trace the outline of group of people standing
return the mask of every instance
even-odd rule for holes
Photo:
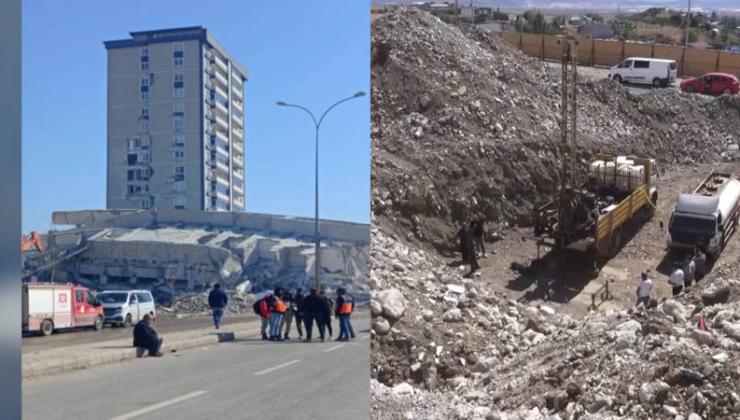
[[[698,247],[691,256],[691,254],[685,256],[683,263],[677,263],[670,275],[668,281],[672,288],[672,295],[677,296],[681,294],[685,288],[703,279],[706,274],[707,262],[707,257]],[[647,271],[641,273],[641,278],[636,292],[637,296],[637,306],[642,304],[646,307],[650,305],[653,282]]]
[[[481,268],[476,260],[479,258],[487,258],[484,240],[485,232],[483,223],[480,219],[463,224],[458,232],[457,236],[460,242],[460,249],[462,256],[462,263],[471,265],[471,274]]]
[[[297,289],[294,295],[278,286],[273,292],[267,292],[263,298],[255,302],[254,307],[255,312],[260,316],[262,324],[261,329],[262,340],[277,341],[289,340],[292,322],[295,317],[299,339],[303,338],[303,327],[305,326],[306,337],[304,342],[311,342],[313,337],[313,327],[315,322],[318,329],[321,342],[325,342],[325,334],[328,329],[329,339],[333,337],[332,316],[339,320],[340,332],[336,341],[348,341],[356,337],[351,321],[351,315],[354,310],[355,302],[354,297],[343,288],[337,288],[336,303],[323,291],[319,291],[317,287],[312,287],[306,296],[302,288]]]

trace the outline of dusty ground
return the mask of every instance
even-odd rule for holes
[[[550,305],[559,307],[559,311],[575,315],[587,313],[592,303],[591,295],[603,286],[607,280],[611,282],[610,290],[614,298],[606,301],[596,300],[600,310],[617,309],[628,309],[635,304],[635,289],[641,272],[650,269],[654,280],[654,296],[659,300],[670,296],[671,290],[667,282],[671,261],[679,257],[666,251],[667,224],[678,193],[691,192],[713,167],[709,165],[697,165],[690,170],[668,170],[660,181],[660,196],[655,217],[640,228],[624,246],[618,255],[607,263],[595,278],[588,270],[570,270],[560,274],[550,275],[553,282],[550,286],[551,298],[545,298],[545,288],[538,286],[538,276],[521,274],[511,267],[513,262],[527,267],[532,260],[537,258],[537,248],[531,227],[490,229],[495,232],[500,231],[504,239],[487,245],[488,258],[479,260],[482,270],[478,280],[479,286],[488,288],[522,302],[543,302],[547,300]],[[716,264],[721,265],[740,259],[740,246],[736,237],[732,239]],[[720,165],[716,169],[736,172],[740,171],[740,163]],[[454,265],[460,258],[447,258],[448,263]],[[662,221],[665,229],[659,228]]]

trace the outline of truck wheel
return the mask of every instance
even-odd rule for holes
[[[655,78],[653,79],[652,84],[654,88],[658,88],[661,87],[662,83],[660,79],[661,78]]]
[[[609,255],[612,257],[616,256],[621,248],[622,242],[622,227],[620,226],[613,231],[610,239],[609,248]]]
[[[621,84],[622,82],[622,78],[621,76],[617,74],[618,75],[614,75],[612,79],[616,82]]]
[[[100,316],[97,316],[92,328],[96,331],[98,331],[102,330],[104,322],[104,318]]]
[[[127,328],[132,326],[132,318],[131,314],[127,314],[124,321],[123,326]]]
[[[694,86],[690,85],[685,88],[685,92],[690,93],[694,93],[695,91],[695,90]]]
[[[43,320],[41,326],[40,331],[42,336],[48,336],[52,334],[53,332],[53,325],[52,321],[48,320]]]
[[[723,94],[726,95],[731,95],[732,92],[731,91],[729,88],[725,88],[723,91]]]

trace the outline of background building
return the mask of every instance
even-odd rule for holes
[[[147,208],[235,211],[244,211],[244,84],[248,78],[246,69],[232,58],[207,29],[201,26],[130,33],[131,39],[104,42],[108,53],[107,132],[107,209],[121,209]]]

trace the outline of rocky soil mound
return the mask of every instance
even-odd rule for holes
[[[534,206],[553,196],[557,189],[560,92],[559,72],[499,41],[477,33],[466,34],[426,13],[402,9],[375,21],[372,26],[372,209],[381,222],[412,238],[434,245],[439,250],[447,250],[457,222],[478,216],[490,222],[530,223]],[[701,95],[685,96],[673,89],[662,89],[637,96],[609,79],[596,82],[586,80],[579,84],[578,105],[579,155],[584,164],[597,151],[654,156],[664,165],[718,160],[726,152],[729,144],[737,142],[740,131],[740,98],[708,98]]]
[[[582,319],[571,318],[543,305],[522,304],[491,292],[464,277],[459,269],[447,267],[426,251],[409,248],[391,233],[375,228],[373,232],[372,370],[373,390],[373,419],[601,419],[620,418],[643,419],[735,419],[740,418],[740,280],[729,278],[740,269],[737,262],[730,266],[716,267],[711,275],[681,298],[666,300],[653,309],[593,313]],[[708,330],[697,328],[702,317]]]

